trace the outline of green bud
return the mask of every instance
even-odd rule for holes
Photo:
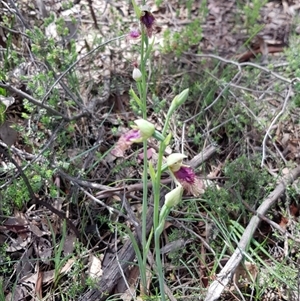
[[[169,133],[164,141],[164,143],[166,146],[169,145],[172,137],[172,133]]]
[[[184,90],[179,94],[174,97],[171,103],[168,113],[169,116],[171,116],[176,109],[185,102],[188,96],[189,90],[188,88]]]
[[[155,126],[151,123],[146,120],[142,119],[139,119],[134,121],[136,125],[136,129],[137,128],[140,130],[141,136],[143,139],[147,139],[153,135],[155,130]]]
[[[171,104],[172,107],[173,103],[176,108],[183,104],[186,100],[188,96],[189,90],[188,88],[184,90],[179,94],[175,96]]]
[[[182,185],[178,185],[175,189],[171,190],[170,192],[165,195],[165,205],[170,208],[174,207],[175,206],[181,201],[183,192],[183,188]]]

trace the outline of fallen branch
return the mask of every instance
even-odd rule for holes
[[[276,201],[285,190],[287,185],[291,184],[296,179],[300,176],[300,165],[298,167],[292,170],[289,174],[285,176],[282,180],[277,186],[262,203],[257,210],[257,215],[253,216],[250,221],[243,234],[237,247],[227,263],[217,276],[216,280],[212,282],[208,290],[207,295],[204,301],[213,301],[219,299],[220,296],[224,289],[231,279],[241,261],[249,243],[261,220],[259,215],[264,216],[271,206],[273,206]]]

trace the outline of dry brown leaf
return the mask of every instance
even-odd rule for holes
[[[50,264],[49,258],[50,259],[52,255],[52,253],[53,247],[50,241],[42,237],[38,240],[37,246],[39,254],[38,254],[42,261],[46,264]]]
[[[32,273],[25,276],[20,280],[22,284],[23,282],[27,285],[31,283],[34,284],[38,281],[39,275],[36,271],[35,273]],[[47,271],[43,272],[43,276],[42,281],[43,284],[47,284],[53,281],[55,273],[55,270],[49,270],[51,271]],[[66,273],[70,270],[73,265],[76,259],[70,258],[63,267],[60,272],[60,274]]]
[[[135,290],[133,286],[132,288],[127,289],[122,295],[121,293],[120,299],[124,301],[130,301],[136,299],[133,297],[137,294],[135,294]]]
[[[25,284],[28,286],[34,287],[33,285],[37,282],[38,278],[38,274],[36,271],[35,273],[31,273],[25,276],[20,279],[20,283]]]
[[[8,247],[6,248],[6,252],[14,252],[19,251],[26,248],[31,242],[31,235],[29,235],[24,241],[20,236],[16,239],[10,238],[10,241],[8,243]]]
[[[15,103],[15,98],[13,97],[5,97],[1,95],[0,96],[0,100],[6,107],[7,108],[13,104]]]
[[[240,264],[237,268],[233,277],[233,282],[238,286],[236,287],[243,288],[248,285],[253,283],[255,280],[258,274],[258,269],[255,263],[246,261],[245,262]]]
[[[29,227],[28,227],[32,233],[38,237],[41,237],[45,235],[49,235],[50,233],[51,232],[42,231],[38,228],[39,227],[34,224],[33,223],[29,224]]]
[[[92,254],[90,254],[89,261],[89,267],[88,274],[91,278],[95,279],[99,279],[102,275],[103,272],[102,268],[102,264],[103,256],[101,253],[100,257],[101,257],[100,259],[95,256]]]
[[[126,300],[128,300],[128,298],[131,298],[136,295],[135,290],[135,289],[137,286],[139,275],[140,275],[139,270],[137,266],[132,266],[134,267],[131,267],[128,273],[128,275],[126,281],[128,282],[125,282],[123,278],[119,280],[115,288],[115,293],[124,293],[121,295],[121,299]],[[129,287],[131,289],[128,289],[128,285]]]

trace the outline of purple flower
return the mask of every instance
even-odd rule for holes
[[[111,152],[114,156],[119,157],[124,157],[124,155],[125,151],[129,149],[134,142],[134,140],[141,138],[141,135],[139,130],[137,129],[132,129],[126,133],[122,135],[121,135],[114,148]]]
[[[147,34],[148,37],[151,38],[153,30],[153,26],[155,21],[155,17],[153,15],[149,10],[147,7],[143,7],[142,12],[140,19],[140,21],[142,25],[146,30]]]
[[[134,121],[136,125],[130,130],[121,136],[117,142],[114,148],[111,152],[114,156],[119,157],[123,157],[125,152],[125,151],[129,149],[133,143],[139,143],[147,139],[152,136],[155,130],[155,126],[149,122],[143,119],[139,119]]]
[[[173,173],[175,177],[177,180],[187,192],[189,195],[198,196],[204,193],[204,185],[202,180],[196,175],[191,167],[184,165],[182,165],[178,171],[174,172]]]
[[[169,156],[167,160],[167,164],[170,171],[175,181],[182,185],[185,191],[186,190],[188,194],[190,194],[194,196],[198,196],[204,193],[204,189],[205,189],[203,181],[196,175],[192,168],[186,165],[182,164],[182,160],[187,157],[186,156],[182,154],[178,153],[174,153]]]
[[[140,38],[141,34],[140,30],[138,29],[132,29],[129,33],[127,38],[130,39],[131,39],[135,40]]]

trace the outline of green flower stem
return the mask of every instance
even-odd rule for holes
[[[143,143],[143,154],[144,158],[143,175],[143,194],[142,215],[142,244],[143,262],[143,266],[146,267],[146,264],[148,252],[146,245],[147,245],[147,241],[146,230],[147,226],[146,222],[147,220],[148,200],[148,167],[146,157],[147,159],[147,141],[146,139]],[[147,283],[143,283],[144,290],[147,286]]]
[[[143,143],[143,157],[144,155],[143,174],[142,178],[143,184],[143,192],[142,215],[142,258],[143,256],[142,263],[145,268],[146,266],[147,258],[149,247],[147,243],[146,223],[147,219],[148,199],[148,185],[147,187],[148,179],[148,173],[147,150],[147,139]],[[145,52],[145,42],[148,38],[143,31],[142,33],[141,46],[141,60],[140,64],[142,76],[141,82],[138,82],[138,88],[142,105],[142,109],[141,107],[143,119],[147,120],[147,106],[146,102],[147,98],[146,70],[146,59],[144,54]],[[143,276],[141,274],[141,280],[146,279],[146,268],[141,272],[145,273]],[[142,283],[144,290],[147,286],[147,283]]]
[[[164,153],[167,145],[162,141],[159,148],[159,153],[157,167],[156,180],[153,184],[154,198],[154,208],[153,225],[155,230],[154,234],[155,248],[155,257],[158,275],[159,277],[159,281],[161,297],[161,301],[165,301],[164,278],[163,268],[162,265],[160,251],[160,236],[162,232],[163,226],[160,225],[159,213],[160,209],[160,192],[162,168],[163,158]],[[169,113],[166,118],[164,127],[162,132],[162,136],[166,136],[166,133],[168,129],[169,125],[170,117]]]
[[[157,271],[159,276],[159,280],[161,296],[161,300],[165,300],[164,287],[164,277],[163,270],[161,262],[160,253],[160,240],[159,240],[164,228],[165,222],[166,217],[168,216],[171,210],[171,208],[164,205],[162,208],[159,218],[159,223],[156,229],[155,230],[155,249],[156,259]]]
[[[144,92],[143,94],[144,88],[142,87],[144,87],[142,82],[137,82],[137,86],[139,94],[141,101],[141,105],[140,110],[142,111],[143,119],[148,120],[144,117],[144,115],[145,117],[144,112],[146,112],[146,105],[143,99],[143,96]]]
[[[164,284],[164,278],[162,265],[160,255],[160,246],[159,241],[161,232],[157,231],[159,224],[159,208],[160,192],[161,170],[163,156],[166,146],[163,140],[160,145],[156,179],[153,184],[154,200],[154,214],[153,219],[155,243],[156,262],[157,270],[159,276],[160,290],[162,301],[165,301]],[[143,194],[142,217],[142,237],[143,259],[143,266],[146,266],[147,257],[150,245],[149,240],[147,243],[146,230],[146,225],[148,202],[148,191],[147,184],[148,178],[147,151],[147,141],[143,141],[144,164],[143,175]],[[147,120],[147,107],[146,103],[147,97],[146,68],[146,63],[149,58],[151,52],[151,48],[153,44],[149,46],[148,41],[148,37],[142,32],[141,59],[140,67],[142,75],[142,81],[137,83],[139,94],[142,104],[142,115],[145,120]],[[170,117],[170,113],[167,117],[166,123],[164,127],[163,132],[159,137],[161,141],[167,132]],[[144,275],[140,277],[144,280]],[[147,285],[143,283],[144,288]]]
[[[159,224],[157,229],[156,230],[158,235],[161,235],[165,222],[165,221],[171,210],[171,207],[169,207],[165,205],[164,204],[160,212],[159,219]]]

